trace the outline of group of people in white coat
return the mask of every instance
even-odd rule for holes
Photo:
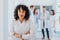
[[[49,32],[50,33],[49,31],[51,31],[52,36],[54,36],[55,24],[55,13],[53,9],[51,9],[50,13],[48,10],[47,12],[46,6],[43,6],[42,8],[42,12],[41,10],[39,14],[38,11],[38,9],[34,8],[34,6],[32,4],[30,7],[32,12],[31,13],[30,18],[33,18],[31,20],[35,23],[35,27],[36,31],[35,29],[36,32],[37,28],[39,28],[39,24],[42,32],[43,38],[41,39],[45,39],[45,30],[47,35],[48,40],[50,40]],[[33,15],[32,16],[32,14],[33,14]],[[41,21],[39,21],[39,20],[40,20]],[[39,23],[40,22],[40,25]]]
[[[53,30],[55,27],[55,15],[54,17],[55,13],[54,10],[52,10],[49,12],[47,11],[45,6],[43,6],[42,9],[42,11],[40,15],[41,23],[42,23],[41,26],[42,26],[42,30],[43,38],[41,39],[45,39],[45,34],[44,30],[45,28],[48,40],[50,40],[49,32],[49,28],[51,30],[50,35],[52,32],[53,35],[51,36],[54,36],[53,32],[54,34],[54,30]]]
[[[55,13],[54,10],[51,10],[50,14],[48,11],[47,11],[45,6],[41,7],[43,8],[42,13],[41,11],[39,16],[38,13],[38,12],[36,8],[33,9],[33,5],[29,7],[33,10],[29,10],[29,8],[25,5],[19,5],[21,4],[17,5],[17,6],[14,11],[14,19],[16,19],[12,21],[12,25],[10,29],[10,35],[9,33],[10,40],[34,40],[35,35],[34,35],[36,28],[34,27],[38,27],[38,21],[39,23],[38,19],[42,20],[41,21],[41,25],[42,29],[41,28],[43,37],[42,39],[45,39],[45,35],[44,32],[45,34],[44,29],[45,27],[47,35],[48,40],[50,40],[48,27],[49,23],[52,29],[52,33],[55,26],[55,16],[54,18]],[[49,21],[50,20],[52,21]]]

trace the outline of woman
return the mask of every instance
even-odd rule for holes
[[[15,10],[14,12],[14,16],[15,20],[13,20],[12,25],[10,30],[10,34],[11,40],[33,40],[33,35],[34,37],[33,33],[34,35],[34,26],[31,20],[29,19],[30,15],[28,7],[25,5],[18,5]]]
[[[54,10],[51,10],[50,13],[51,14],[50,17],[50,26],[51,28],[52,36],[54,36],[54,32],[55,26],[55,14]]]
[[[34,9],[34,5],[31,5],[30,8],[30,18],[32,21],[33,23],[34,21],[34,14],[33,13]]]
[[[34,22],[38,23],[38,10],[35,8],[33,12],[34,13],[34,17],[36,21]]]
[[[39,24],[38,19],[39,21],[38,14],[38,9],[35,8],[33,12],[34,16],[34,20],[36,32],[39,27]]]

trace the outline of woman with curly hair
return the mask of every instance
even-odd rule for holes
[[[28,7],[25,5],[18,5],[15,10],[14,12],[14,16],[15,20],[13,20],[12,25],[10,30],[10,34],[11,40],[33,40],[34,29],[34,25],[30,19],[29,20],[30,14]]]

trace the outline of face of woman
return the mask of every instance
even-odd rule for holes
[[[21,8],[18,10],[18,13],[19,19],[24,19],[25,15],[26,12]]]
[[[35,14],[38,14],[38,10],[35,10]]]
[[[46,10],[46,8],[42,8],[42,11],[45,12]]]
[[[53,13],[54,12],[50,11],[50,14],[53,15]]]

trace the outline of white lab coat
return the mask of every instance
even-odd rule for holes
[[[38,29],[39,27],[39,23],[38,19],[39,21],[38,14],[35,14],[34,16],[34,20],[35,28],[35,33]]]
[[[50,15],[48,11],[44,11],[46,12],[44,13],[41,11],[40,14],[40,22],[41,24],[40,25],[42,29],[44,28],[48,28],[49,26],[49,21]],[[43,19],[45,23],[45,27],[43,27]],[[44,14],[46,15],[44,16],[43,14]]]
[[[54,27],[55,23],[55,15],[53,16],[52,14],[50,17],[50,27],[52,35],[53,37],[54,35],[55,25]]]
[[[36,14],[34,15],[35,23],[38,24],[38,18],[39,20],[38,16],[39,18],[38,14]]]
[[[24,20],[22,24],[19,20],[13,20],[12,25],[10,30],[10,34],[9,35],[11,39],[9,40],[23,40],[19,38],[16,38],[13,34],[14,32],[19,34],[23,35],[22,38],[24,38],[26,40],[33,40],[34,36],[34,25],[31,20],[27,20],[27,21]],[[31,33],[29,35],[25,34],[27,32],[29,31]]]
[[[50,18],[50,25],[53,29],[55,21],[55,16],[51,15]]]
[[[30,10],[30,19],[33,21],[31,22],[35,22],[34,17],[33,10]]]

